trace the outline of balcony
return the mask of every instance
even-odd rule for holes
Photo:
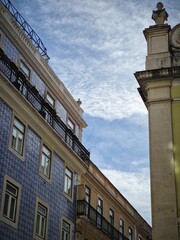
[[[90,223],[91,224],[96,228],[102,231],[107,237],[107,239],[120,240],[128,240],[128,238],[126,237],[121,233],[112,225],[100,214],[98,213],[96,209],[95,209],[88,203],[84,200],[78,200],[77,203],[77,217],[83,218],[88,219]]]
[[[64,142],[83,160],[86,164],[90,157],[90,153],[89,152],[81,143],[78,139],[70,130],[64,123],[56,113],[55,109],[52,108],[39,93],[37,89],[33,86],[31,84],[26,78],[25,76],[10,59],[6,56],[1,48],[0,49],[0,70],[4,75],[16,88],[19,92],[30,104],[44,119],[53,129]]]

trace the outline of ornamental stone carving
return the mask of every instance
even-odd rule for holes
[[[171,34],[171,43],[174,48],[179,48],[180,50],[180,24],[177,25],[172,29]]]
[[[162,2],[158,2],[156,6],[157,8],[157,10],[154,10],[152,14],[152,18],[155,22],[157,25],[162,24],[164,24],[165,20],[166,22],[168,18],[168,14],[165,9],[164,7],[163,9],[163,5]]]

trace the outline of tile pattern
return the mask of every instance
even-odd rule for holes
[[[36,86],[37,90],[38,90],[40,95],[43,97],[44,97],[46,86],[44,82],[43,83],[43,79],[42,81],[41,78],[33,71],[31,79],[32,84]]]
[[[19,221],[17,230],[0,221],[0,240],[32,240],[33,238],[34,219],[35,211],[36,197],[40,198],[49,205],[48,237],[49,240],[59,240],[60,238],[61,220],[63,216],[69,219],[73,223],[72,236],[72,240],[76,239],[75,238],[76,197],[76,180],[74,183],[74,201],[72,202],[67,199],[63,194],[64,168],[64,162],[54,151],[52,163],[52,179],[51,183],[46,182],[39,174],[39,163],[41,151],[40,152],[41,144],[41,139],[31,127],[29,126],[27,130],[27,136],[25,146],[25,160],[23,161],[17,157],[8,149],[9,145],[9,140],[11,128],[12,109],[2,100],[0,100],[0,149],[3,151],[0,151],[0,202],[1,200],[4,175],[6,174],[22,185],[22,188],[20,206]]]
[[[16,63],[16,65],[19,58],[19,53],[18,51],[8,38],[5,36],[3,38],[3,48],[4,52],[11,60],[12,61]]]
[[[67,118],[67,112],[65,108],[63,106],[59,101],[57,101],[56,106],[58,116],[60,117],[62,121],[66,124]]]

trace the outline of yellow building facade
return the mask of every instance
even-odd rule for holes
[[[167,20],[168,15],[164,8],[162,3],[157,3],[157,10],[153,12],[152,18],[154,19],[156,24],[144,30],[144,34],[147,42],[146,70],[134,73],[140,86],[139,91],[142,98],[148,110],[149,118],[150,155],[151,189],[152,211],[152,240],[167,240],[171,239],[176,240],[180,239],[180,165],[180,123],[179,119],[180,113],[180,31],[180,23],[173,28],[164,22]]]
[[[106,240],[110,240],[114,239],[119,240],[146,240],[151,239],[151,228],[148,224],[133,207],[128,201],[114,186],[92,162],[90,162],[88,171],[85,174],[81,175],[81,179],[78,186],[77,199],[77,208],[76,231],[76,240],[97,240],[101,239]]]

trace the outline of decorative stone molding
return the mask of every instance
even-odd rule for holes
[[[3,6],[0,6],[0,12],[3,16],[5,14],[6,10]]]
[[[16,33],[19,37],[24,43],[28,49],[33,53],[31,54],[36,54],[37,50],[33,44],[32,44],[30,40],[26,35],[22,29],[20,27],[16,21],[12,16],[11,18],[11,25],[13,29],[14,29]]]
[[[169,78],[175,77],[179,77],[180,75],[180,66],[178,66],[176,67],[167,68],[159,69],[149,70],[136,72],[135,75],[135,76],[138,81],[151,80],[156,79],[154,80],[160,79],[163,77],[161,76]]]
[[[172,29],[171,34],[171,43],[174,48],[179,48],[180,50],[180,24],[177,25]]]

